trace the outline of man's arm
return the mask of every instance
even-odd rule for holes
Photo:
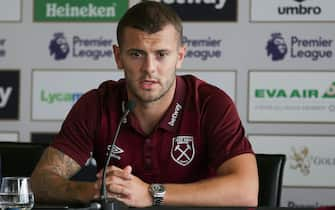
[[[218,168],[216,177],[211,178],[188,184],[165,184],[166,192],[164,200],[164,205],[191,206],[257,206],[258,192],[258,176],[256,160],[253,154],[248,153],[246,154],[239,155],[225,162]],[[141,207],[151,206],[152,200],[148,190],[149,184],[130,174],[131,172],[131,168],[120,169],[115,167],[110,167],[108,173],[107,188],[111,196],[121,201],[130,206]],[[101,179],[101,174],[97,176]]]
[[[217,176],[212,178],[189,184],[182,185],[174,184],[167,184],[166,186],[167,192],[165,198],[166,204],[171,205],[182,205],[205,206],[257,206],[258,200],[258,176],[256,160],[253,154],[242,154],[231,159],[222,164],[217,171]]]
[[[32,185],[32,189],[34,193],[36,201],[40,203],[86,203],[93,199],[93,195],[97,193],[94,190],[94,183],[70,181],[70,177],[80,170],[80,165],[73,160],[73,159],[56,149],[51,147],[48,147],[43,154],[39,162],[35,168],[32,174],[31,179]]]

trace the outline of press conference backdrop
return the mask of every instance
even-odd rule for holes
[[[236,103],[247,134],[257,153],[283,153],[287,155],[287,162],[285,170],[281,205],[290,207],[335,205],[335,125],[335,26],[335,0],[161,0],[174,8],[183,18],[185,31],[183,41],[188,50],[183,67],[177,74],[191,73],[225,90]],[[73,103],[86,91],[96,87],[104,80],[121,78],[123,74],[116,67],[111,46],[116,43],[115,29],[119,19],[129,7],[139,1],[113,0],[0,0],[0,141],[45,141],[58,131],[63,120]]]

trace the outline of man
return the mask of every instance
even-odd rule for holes
[[[180,19],[171,9],[159,3],[151,1],[140,3],[129,9],[119,23],[117,30],[118,46],[113,47],[117,66],[124,71],[125,79],[118,81],[108,81],[81,97],[71,110],[54,141],[44,154],[32,175],[32,185],[37,201],[44,202],[79,202],[86,203],[99,198],[103,167],[106,160],[107,147],[111,147],[117,127],[129,101],[137,103],[122,125],[112,152],[120,158],[113,158],[107,172],[107,184],[108,197],[116,199],[131,207],[145,207],[153,205],[206,206],[257,206],[258,180],[256,161],[250,144],[244,136],[244,131],[232,100],[221,90],[192,76],[176,76],[176,69],[180,68],[185,55],[186,50],[182,44],[182,28]],[[96,182],[77,182],[68,180],[85,164],[91,153],[95,157],[99,171]]]

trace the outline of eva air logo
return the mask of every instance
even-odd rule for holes
[[[279,99],[284,99],[288,98],[295,99],[293,98],[302,99],[308,99],[329,98],[334,98],[335,100],[335,81],[333,82],[332,82],[328,89],[322,94],[322,91],[320,94],[320,90],[316,89],[300,89],[296,88],[288,90],[288,89],[275,88],[271,89],[263,89],[261,88],[255,89],[255,98]]]
[[[333,82],[325,93],[324,92],[323,98],[335,98],[335,82]]]

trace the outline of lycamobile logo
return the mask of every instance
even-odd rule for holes
[[[122,16],[128,8],[128,1],[122,0],[34,0],[34,21],[43,22],[53,21],[54,22],[94,22],[105,22],[118,21]]]
[[[53,104],[57,102],[75,103],[73,102],[75,102],[81,97],[82,93],[78,93],[60,92],[48,92],[42,89],[40,95],[40,99],[41,101],[49,104]]]
[[[275,99],[288,98],[309,99],[326,98],[334,98],[335,100],[335,82],[333,82],[327,90],[322,94],[320,94],[320,91],[316,89],[294,89],[290,90],[280,89],[273,88],[275,89],[256,89],[255,92],[255,97],[258,98],[264,98]]]

